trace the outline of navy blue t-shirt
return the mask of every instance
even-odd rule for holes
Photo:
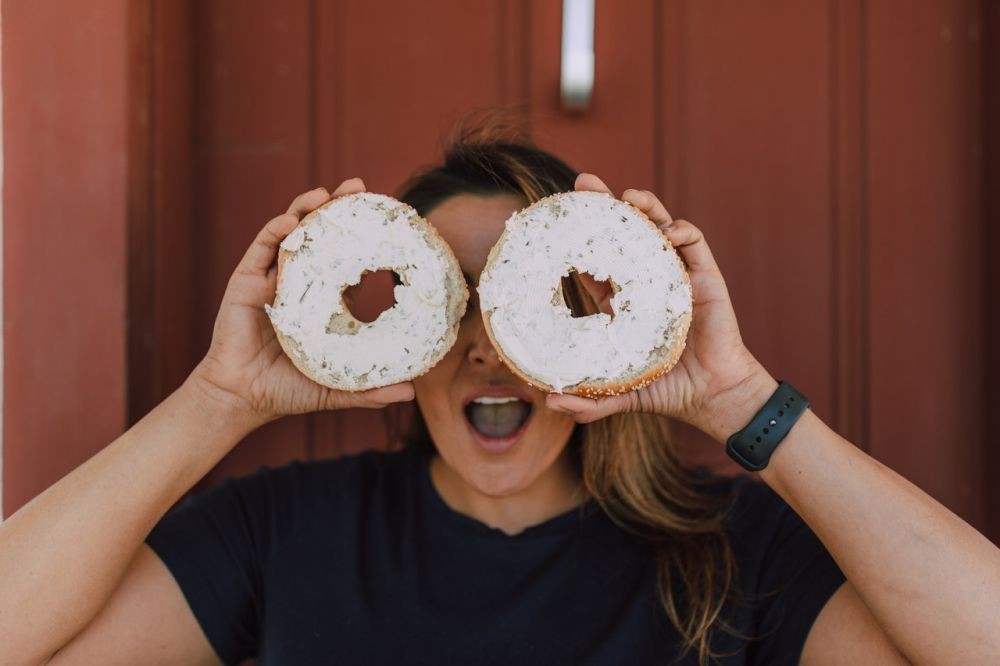
[[[220,659],[230,665],[256,655],[259,665],[334,664],[667,664],[679,654],[680,640],[659,604],[651,546],[614,525],[595,504],[589,503],[511,536],[449,508],[429,480],[429,457],[414,450],[391,453],[370,452],[335,460],[297,463],[226,482],[202,496],[188,499],[158,524],[146,541],[174,575],[194,614]],[[715,488],[734,497],[727,525],[737,562],[742,603],[727,608],[729,624],[752,641],[717,632],[716,649],[735,653],[721,660],[726,664],[795,664],[816,615],[845,578],[817,539],[789,507],[765,485],[741,477],[720,481]],[[692,652],[681,663],[697,663]]]

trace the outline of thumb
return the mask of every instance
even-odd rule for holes
[[[381,408],[393,403],[412,400],[414,396],[413,383],[405,382],[358,392],[345,391],[327,388],[324,397],[324,409],[333,410],[356,407],[365,408]]]
[[[572,395],[562,394],[548,394],[546,398],[546,405],[549,409],[571,415],[577,423],[589,423],[614,414],[626,411],[630,408],[629,396],[625,395],[610,396],[595,399]]]
[[[575,190],[580,191],[589,191],[602,192],[611,194],[611,190],[600,178],[593,174],[587,173],[580,173],[575,182]]]
[[[413,399],[415,394],[412,383],[408,382],[404,382],[362,392],[358,394],[361,399],[361,406],[370,407],[381,407],[392,403],[409,401]]]

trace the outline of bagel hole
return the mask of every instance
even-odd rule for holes
[[[609,279],[599,281],[592,274],[571,269],[567,275],[562,277],[561,284],[564,301],[573,318],[581,318],[603,313],[614,319],[615,314],[611,306],[610,300],[620,289]]]
[[[352,316],[364,323],[374,322],[384,312],[392,308],[396,303],[394,295],[394,286],[402,283],[400,276],[394,271],[387,269],[381,269],[374,271],[364,271],[358,284],[347,287],[343,292],[342,296],[345,303]]]

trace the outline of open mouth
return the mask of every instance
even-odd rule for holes
[[[515,433],[527,422],[532,412],[532,404],[512,396],[496,397],[482,396],[475,399],[465,406],[464,411],[466,417],[476,432],[485,437],[492,438],[504,438],[509,437]]]

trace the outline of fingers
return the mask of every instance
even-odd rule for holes
[[[394,403],[411,401],[415,396],[412,382],[404,382],[365,391],[355,392],[339,390],[323,387],[324,391],[321,402],[321,409],[334,410],[349,408],[382,408]]]
[[[589,294],[600,311],[606,314],[612,314],[612,309],[610,305],[610,300],[614,297],[615,292],[609,281],[598,282],[589,273],[577,273],[576,278],[585,291]]]
[[[658,226],[664,227],[670,225],[673,221],[671,217],[661,202],[652,192],[646,190],[626,189],[622,196],[622,200],[629,202],[638,208]],[[594,174],[582,173],[576,178],[575,187],[576,191],[593,191],[611,194],[611,191],[605,183]]]
[[[662,229],[670,226],[673,222],[673,220],[661,202],[652,192],[646,190],[626,189],[622,196],[622,200],[632,204],[646,215],[655,224]]]
[[[364,407],[379,408],[393,403],[411,401],[414,397],[414,389],[411,382],[404,382],[357,393],[353,394],[356,398],[357,402],[356,406]]]
[[[294,216],[300,220],[307,214],[330,200],[330,194],[325,187],[320,187],[297,196],[288,208],[287,213]]]
[[[347,180],[343,182],[336,188],[331,196],[336,197],[345,196],[349,194],[354,194],[366,191],[366,186],[361,178],[356,177]]]
[[[299,218],[291,214],[285,214],[270,220],[258,234],[237,267],[237,272],[260,274],[266,273],[276,257],[280,243],[298,224]]]
[[[587,191],[602,192],[611,194],[611,191],[603,181],[595,175],[587,173],[580,173],[577,177],[575,183],[575,190],[580,191]]]
[[[706,241],[701,231],[691,223],[685,220],[676,220],[670,226],[666,228],[664,232],[671,243],[678,251],[689,268],[694,271],[718,271],[718,266]]]
[[[685,220],[673,220],[661,202],[651,191],[628,189],[622,195],[623,200],[634,205],[645,214],[660,228],[691,270],[712,270],[717,271],[718,267],[701,231],[691,223]]]
[[[628,394],[593,399],[565,394],[548,394],[546,398],[546,407],[553,410],[572,416],[577,423],[589,423],[619,412],[629,411],[632,405],[632,396]]]
[[[239,264],[238,269],[242,272],[265,273],[275,261],[280,243],[296,226],[303,217],[334,197],[365,191],[364,182],[359,178],[352,178],[340,184],[332,195],[323,186],[299,195],[291,204],[287,213],[270,220],[259,233]]]
[[[320,187],[300,195],[293,200],[287,212],[301,220],[306,215],[327,202],[332,198],[365,191],[365,186],[361,178],[352,178],[341,183],[331,195],[325,187]]]

